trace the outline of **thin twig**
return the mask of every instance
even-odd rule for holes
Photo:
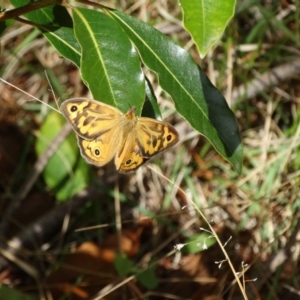
[[[4,21],[10,19],[15,19],[19,17],[19,16],[45,7],[48,6],[56,4],[61,4],[62,1],[58,0],[41,0],[39,1],[31,1],[27,4],[23,6],[13,9],[2,12],[0,12],[0,21]]]
[[[285,81],[290,78],[296,75],[296,74],[300,74],[300,60],[299,58],[287,63],[274,68],[269,71],[264,73],[257,78],[252,80],[249,82],[240,86],[233,90],[231,102],[233,106],[241,97],[244,101],[245,100],[255,97],[258,94],[274,86],[276,86],[281,82]]]

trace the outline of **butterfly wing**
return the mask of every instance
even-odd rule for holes
[[[124,134],[127,134],[127,138],[124,139],[124,145],[121,144],[116,156],[115,161],[117,169],[120,173],[127,173],[135,170],[153,156],[169,148],[178,142],[179,136],[177,132],[170,124],[149,118],[138,118],[133,129],[129,131],[124,130]]]
[[[74,98],[63,102],[60,107],[60,110],[65,117],[71,124],[73,128],[77,135],[84,139],[88,140],[92,140],[100,136],[104,133],[116,127],[122,116],[125,116],[118,109],[100,102],[83,98]]]
[[[179,139],[179,135],[173,126],[165,122],[160,121],[147,118],[140,118],[137,127],[137,139],[140,146],[141,153],[143,157],[149,158],[171,147],[177,143]]]
[[[103,166],[113,158],[117,151],[120,141],[119,137],[122,136],[123,127],[119,124],[123,121],[124,116],[118,109],[100,102],[83,98],[72,99],[67,100],[61,104],[60,109],[65,118],[72,124],[74,130],[77,135],[78,144],[82,155],[89,163],[99,166]]]
[[[115,138],[111,138],[110,134],[106,133],[93,140],[87,140],[83,139],[79,136],[77,136],[78,143],[81,153],[81,155],[85,158],[88,163],[93,164],[97,166],[102,166],[108,163],[116,154],[116,150],[118,146],[119,141]]]
[[[121,173],[129,173],[134,171],[140,166],[148,160],[142,156],[139,145],[136,140],[136,128],[131,128],[133,130],[127,131],[125,126],[124,136],[122,141],[119,146],[117,153],[115,157],[115,161],[116,169]]]

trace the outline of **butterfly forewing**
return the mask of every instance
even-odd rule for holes
[[[75,132],[83,138],[90,140],[95,138],[110,130],[118,124],[123,115],[121,111],[113,107],[100,102],[82,98],[73,99],[67,100],[61,104],[60,109],[63,114],[72,125]]]

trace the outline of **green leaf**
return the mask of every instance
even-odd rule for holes
[[[158,286],[158,281],[156,277],[155,272],[154,266],[149,267],[149,268],[144,270],[138,269],[134,270],[134,266],[133,262],[124,255],[122,254],[117,254],[114,262],[115,268],[117,271],[119,276],[122,277],[130,274],[131,273],[135,273],[138,281],[144,286],[147,288],[152,289]]]
[[[6,21],[1,21],[0,24],[0,36],[3,34],[6,29],[7,28],[12,25],[14,21],[12,20],[4,20]],[[0,8],[0,13],[1,11],[1,6]]]
[[[146,76],[145,78],[145,84],[146,100],[143,107],[142,114],[144,116],[160,120],[162,120],[162,116],[157,102],[157,99],[154,92],[150,82]]]
[[[231,163],[239,173],[242,165],[242,146],[237,123],[234,115],[228,105],[222,94],[214,87],[205,74],[199,67],[188,53],[154,28],[136,19],[117,11],[109,11],[108,13],[118,22],[121,27],[127,34],[138,50],[141,57],[145,65],[159,75],[159,81],[163,89],[170,94],[174,102],[177,110],[190,124],[195,129],[204,135],[213,145],[218,152]]]
[[[117,107],[125,113],[132,107],[136,107],[137,114],[140,114],[145,98],[145,89],[144,76],[140,66],[140,61],[137,53],[124,31],[117,25],[115,21],[103,13],[96,11],[85,9],[73,9],[73,13],[75,32],[77,38],[82,48],[81,73],[83,79],[87,84],[95,99]]]
[[[65,7],[57,5],[52,5],[26,14],[25,17],[32,22],[37,23],[37,28],[41,30],[44,35],[55,48],[59,51],[61,55],[72,61],[72,62],[78,66],[80,65],[80,55],[81,50],[79,45],[75,37],[73,29],[73,25],[72,20],[68,12]],[[19,7],[28,4],[28,0],[9,0],[15,7]]]
[[[117,254],[114,263],[115,267],[120,277],[121,277],[128,275],[131,271],[132,273],[133,263],[133,262],[124,255],[122,254]]]
[[[81,156],[77,143],[75,135],[72,133],[66,138],[54,154],[50,159],[43,172],[44,180],[49,187],[56,192],[56,199],[63,200],[67,199],[86,187],[89,179],[89,166]],[[47,116],[47,117],[40,129],[40,134],[36,143],[36,150],[39,156],[47,149],[53,140],[61,130],[65,121],[61,115],[54,111]]]
[[[183,11],[184,19],[184,26],[190,33],[197,46],[199,53],[202,58],[206,55],[209,49],[219,40],[223,33],[228,23],[234,14],[236,2],[235,0],[221,1],[223,0],[211,1],[187,0],[180,0],[181,6]]]
[[[152,266],[147,269],[142,271],[141,273],[137,273],[136,276],[138,281],[145,287],[149,289],[153,289],[157,287],[158,285],[158,281],[156,277],[154,266]]]
[[[90,177],[90,167],[86,161],[80,156],[79,155],[77,163],[73,167],[73,172],[70,177],[69,175],[68,175],[66,180],[62,181],[63,183],[56,193],[56,198],[59,200],[65,200],[75,195],[80,191],[87,187]]]

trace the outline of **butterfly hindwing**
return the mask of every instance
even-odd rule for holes
[[[115,158],[115,164],[118,171],[118,172],[123,173],[128,173],[134,171],[140,166],[148,160],[142,156],[140,147],[136,140],[136,128],[133,128],[132,131],[127,131],[127,136],[123,138],[122,143],[119,144],[119,146],[118,151]],[[126,135],[125,131],[124,134]],[[125,127],[126,129],[126,124]]]
[[[77,136],[78,142],[82,156],[88,161],[86,162],[93,164],[97,166],[102,166],[108,163],[114,157],[116,153],[116,149],[117,145],[111,142],[108,144],[100,138],[97,138],[93,140],[87,140],[83,139],[79,136]]]
[[[129,131],[123,145],[119,149],[115,161],[118,172],[125,173],[135,170],[153,156],[167,149],[177,143],[178,139],[178,134],[174,128],[167,123],[148,118],[138,118],[135,127]]]
[[[140,118],[137,127],[137,140],[140,146],[141,154],[145,157],[149,158],[169,148],[174,145],[178,142],[178,134],[176,130],[168,123],[148,118]]]

